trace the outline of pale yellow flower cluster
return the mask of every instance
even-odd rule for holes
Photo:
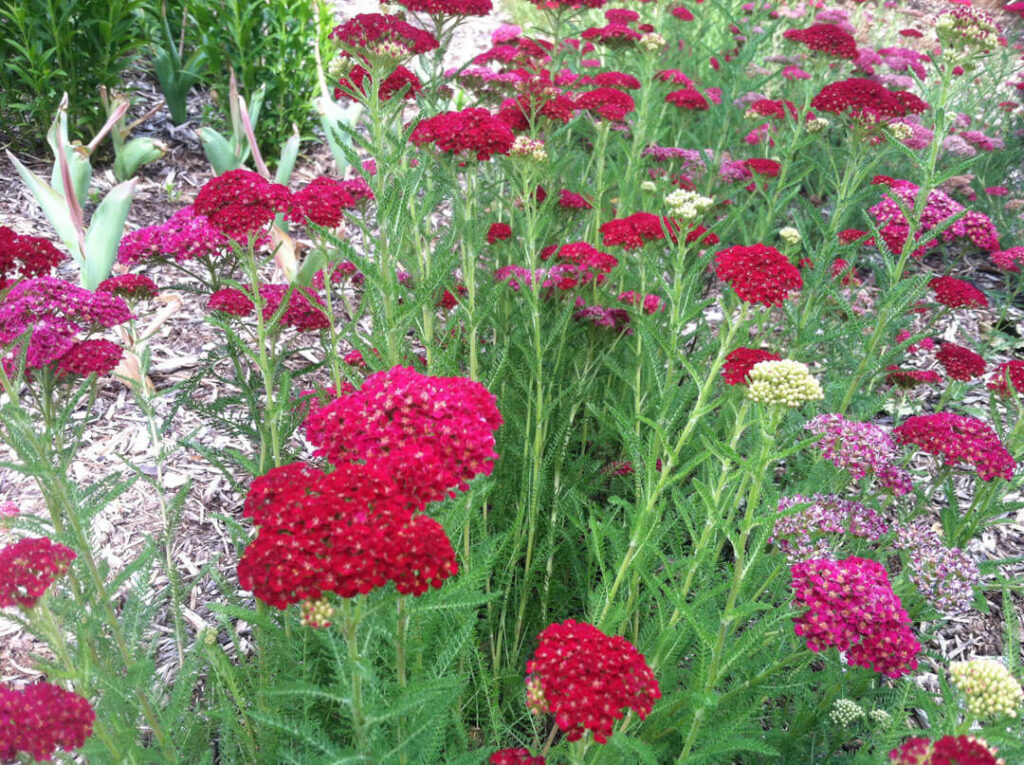
[[[753,366],[749,374],[750,383],[747,389],[747,397],[756,402],[769,405],[796,407],[807,401],[819,400],[824,397],[823,391],[817,380],[810,375],[809,368],[804,364],[793,360],[786,359],[759,362]]]
[[[802,239],[799,230],[793,227],[783,227],[777,232],[780,238],[786,245],[795,245],[800,243]]]
[[[1015,718],[1024,695],[1021,685],[1003,664],[996,660],[983,658],[962,662],[954,662],[950,664],[950,672],[954,685],[966,696],[968,712],[976,718],[995,717],[1003,714]]]
[[[702,196],[698,192],[681,189],[676,189],[665,197],[665,202],[672,216],[685,220],[693,220],[699,217],[713,206],[714,202],[711,198]]]
[[[660,34],[654,33],[647,33],[642,35],[638,43],[640,47],[649,52],[656,52],[665,47],[666,43],[665,39]]]
[[[517,136],[511,148],[510,153],[513,156],[527,158],[537,162],[543,162],[547,160],[548,156],[543,142],[539,140],[530,138],[526,136]]]
[[[300,606],[301,614],[301,623],[306,626],[317,628],[326,627],[330,626],[330,620],[334,613],[334,609],[324,596],[315,600],[311,599],[307,599],[301,602]]]

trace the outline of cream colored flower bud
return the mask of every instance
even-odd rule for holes
[[[881,728],[888,728],[892,721],[892,718],[890,714],[884,710],[876,709],[867,713],[868,719],[875,725]]]
[[[523,157],[538,162],[545,162],[548,158],[543,141],[523,136],[517,136],[510,150],[510,154],[515,157]]]
[[[780,238],[786,245],[794,245],[799,244],[802,240],[799,230],[793,227],[783,227],[777,232]]]
[[[657,191],[657,184],[653,181],[649,180],[641,183],[640,186],[641,191],[647,192],[649,193]]]
[[[753,366],[749,374],[751,381],[747,389],[747,397],[755,402],[771,405],[796,407],[807,401],[823,399],[823,391],[817,380],[810,375],[809,368],[804,364],[793,360],[785,359],[776,361],[763,361]]]
[[[664,37],[659,34],[653,32],[642,35],[639,41],[640,47],[649,52],[656,52],[664,48],[666,44]]]
[[[894,122],[887,125],[888,130],[893,137],[900,141],[903,141],[913,137],[913,129],[908,125],[898,122]]]
[[[303,625],[318,628],[330,627],[330,620],[335,610],[324,596],[315,600],[309,599],[302,601],[300,605],[301,611],[301,621]]]
[[[675,217],[685,220],[693,220],[699,217],[713,206],[714,202],[711,198],[702,196],[697,192],[681,189],[677,189],[665,197],[665,202],[671,214]]]
[[[1024,695],[1024,690],[1016,679],[1002,663],[993,659],[981,658],[963,662],[954,662],[950,664],[950,673],[954,684],[965,696],[968,710],[976,719],[1004,715],[1015,718]]]
[[[864,717],[864,710],[852,700],[842,698],[835,701],[829,714],[829,716],[832,722],[845,728],[860,719]]]
[[[810,120],[806,123],[806,128],[807,132],[813,134],[821,132],[825,130],[830,126],[830,122],[828,119],[817,117],[817,118]]]

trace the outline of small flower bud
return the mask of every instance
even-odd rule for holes
[[[799,244],[802,240],[799,230],[793,227],[782,227],[778,233],[781,240],[788,245],[794,245]]]

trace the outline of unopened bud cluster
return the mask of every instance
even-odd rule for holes
[[[301,621],[304,626],[308,626],[316,628],[325,628],[331,626],[330,620],[334,613],[334,609],[324,596],[317,599],[308,599],[301,602]]]
[[[665,197],[665,202],[672,216],[686,220],[693,220],[699,217],[712,207],[714,203],[713,199],[701,195],[697,192],[683,189],[676,189]]]
[[[991,16],[985,12],[969,6],[960,6],[941,14],[936,23],[936,33],[939,39],[945,46],[965,51],[974,48],[989,50],[999,46],[1000,29]]]
[[[840,698],[835,701],[829,713],[830,718],[834,724],[840,725],[845,728],[857,721],[865,716],[864,710],[856,702],[844,698]]]
[[[805,126],[808,133],[815,134],[826,130],[830,125],[830,120],[819,117],[807,121]]]
[[[537,162],[545,162],[548,158],[543,141],[523,136],[517,136],[510,150],[510,154],[515,157],[521,157],[530,159]]]
[[[651,52],[656,52],[664,48],[666,44],[665,39],[659,34],[651,32],[642,35],[638,42],[639,46],[646,51]]]
[[[1005,715],[1016,718],[1024,694],[1021,685],[1005,666],[998,661],[990,659],[974,659],[966,662],[953,662],[950,666],[950,672],[954,685],[966,696],[968,712],[976,719]]]
[[[799,230],[793,227],[783,227],[777,232],[780,238],[786,245],[794,245],[799,244],[802,240]]]
[[[914,133],[913,129],[909,125],[899,122],[892,122],[887,125],[887,128],[890,134],[899,141],[904,141],[913,137]]]
[[[819,400],[824,397],[822,389],[817,380],[810,375],[809,369],[805,364],[792,360],[785,359],[777,361],[764,361],[754,365],[749,374],[751,381],[747,390],[747,398],[762,404],[796,407],[807,401]]]

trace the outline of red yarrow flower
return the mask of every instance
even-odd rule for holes
[[[336,228],[342,223],[344,211],[355,207],[357,202],[339,181],[322,176],[313,180],[304,188],[292,196],[292,207],[285,219],[298,224],[305,224],[307,220],[314,224],[328,228]]]
[[[101,376],[110,373],[122,359],[123,349],[115,343],[104,339],[87,339],[76,343],[57,360],[57,369],[61,373],[85,377],[94,373]]]
[[[910,629],[910,620],[899,599],[892,591],[885,569],[876,561],[854,557],[837,561],[813,559],[791,565],[792,585],[796,604],[809,609],[795,620],[795,633],[806,639],[807,647],[813,651],[821,651],[833,646],[845,653],[849,663],[876,671],[889,677],[898,678],[917,668],[916,656],[921,647]]]
[[[238,317],[249,316],[255,309],[254,303],[243,291],[232,288],[223,288],[212,293],[207,303],[208,310],[221,312]]]
[[[370,461],[364,464],[340,463],[328,475],[300,462],[276,468],[253,482],[245,502],[244,517],[251,517],[260,528],[256,537],[247,547],[238,565],[239,584],[269,605],[281,609],[296,602],[320,599],[325,591],[344,597],[353,597],[394,582],[399,593],[420,595],[459,571],[455,555],[443,528],[433,518],[414,514],[418,504],[396,486],[393,473],[384,466]]]
[[[737,245],[721,251],[714,257],[717,276],[730,284],[742,301],[769,306],[781,305],[791,291],[801,289],[803,282],[799,271],[788,258],[773,247],[759,244],[749,246]]]
[[[983,357],[968,348],[953,343],[945,342],[940,347],[936,354],[936,359],[942,364],[948,376],[956,380],[969,381],[984,374],[986,367]]]
[[[47,276],[64,259],[63,255],[48,239],[17,234],[13,229],[0,225],[0,289],[21,278]]]
[[[358,14],[344,24],[335,27],[330,36],[348,47],[358,49],[364,54],[386,59],[401,60],[437,49],[440,43],[429,33],[409,24],[396,15],[374,14]]]
[[[91,735],[95,714],[87,699],[75,693],[46,682],[36,682],[19,691],[0,685],[0,759],[13,760],[21,753],[28,754],[38,762],[51,760],[59,749],[69,752],[82,746]]]
[[[1005,760],[996,758],[997,750],[992,748],[982,739],[966,735],[951,736],[947,735],[935,741],[924,738],[911,738],[896,749],[889,752],[889,761],[897,765],[1005,765]]]
[[[774,178],[778,176],[781,168],[780,163],[774,160],[762,158],[749,158],[742,163],[753,173],[767,177]]]
[[[224,234],[241,242],[267,226],[278,213],[288,212],[291,202],[291,195],[287,188],[279,184],[272,183],[256,173],[243,169],[236,169],[211,179],[201,188],[193,205],[195,212],[205,216],[213,228]]]
[[[408,89],[403,96],[407,99],[415,99],[416,95],[422,90],[422,84],[416,75],[404,66],[399,65],[379,84],[378,91],[379,98],[383,101],[389,100],[397,93],[408,85]],[[334,94],[337,101],[343,98],[354,101],[358,101],[357,94],[367,95],[364,85],[365,80],[371,75],[362,65],[356,64],[349,72],[347,76],[340,79],[339,86],[335,88]]]
[[[581,110],[595,112],[602,117],[611,121],[620,121],[624,119],[625,115],[635,110],[635,102],[629,94],[614,88],[601,87],[581,94],[576,99],[576,108]]]
[[[488,761],[490,765],[545,765],[545,758],[541,756],[532,756],[528,749],[522,748],[515,748],[513,749],[504,749],[492,753]]]
[[[600,227],[604,247],[621,246],[627,250],[639,249],[647,243],[664,239],[667,231],[672,241],[676,242],[676,233],[679,227],[676,221],[667,217],[660,217],[651,213],[639,212],[625,218],[609,220]]]
[[[23,539],[0,550],[0,608],[19,607],[32,608],[57,577],[61,576],[68,570],[71,561],[77,557],[74,550],[43,537]],[[5,726],[0,725],[0,734]]]
[[[157,285],[150,277],[140,274],[125,274],[110,277],[102,281],[97,287],[97,291],[117,295],[127,300],[142,300],[156,297],[159,291]]]
[[[488,110],[480,108],[470,108],[458,112],[448,111],[420,121],[411,133],[410,140],[414,145],[421,146],[425,143],[433,143],[440,151],[455,154],[470,153],[482,162],[497,154],[507,156],[515,140],[513,133],[503,121],[492,115]]]
[[[886,379],[889,383],[905,389],[913,388],[920,384],[939,384],[943,382],[943,377],[933,370],[925,370],[909,368],[903,368],[893,365],[886,368],[888,373]]]
[[[490,226],[486,236],[486,240],[488,244],[494,244],[495,242],[509,239],[512,235],[512,230],[508,223],[496,222]]]
[[[732,386],[748,384],[749,380],[749,373],[756,364],[765,361],[779,361],[782,357],[764,350],[745,347],[739,347],[730,352],[726,357],[721,373],[725,383]]]
[[[670,92],[665,97],[665,101],[680,108],[690,110],[707,110],[709,106],[708,102],[700,92],[691,88],[686,88]]]
[[[910,417],[893,431],[894,440],[900,444],[912,444],[926,452],[943,458],[943,463],[948,466],[964,463],[972,465],[982,480],[990,481],[997,477],[1011,481],[1016,464],[1013,458],[1000,441],[998,436],[988,424],[973,417],[945,412]]]
[[[479,474],[491,475],[496,458],[494,433],[503,422],[492,395],[482,384],[463,378],[445,378],[422,375],[409,367],[396,367],[369,375],[360,389],[311,412],[305,423],[307,438],[316,449],[314,454],[331,462],[370,461],[389,464],[405,492],[424,504],[467,489],[469,480]]]
[[[916,96],[906,91],[891,91],[876,81],[865,78],[851,78],[827,85],[812,99],[811,106],[816,110],[838,114],[848,114],[854,117],[864,117],[876,121],[921,113],[929,108],[928,104]]]
[[[492,10],[492,0],[397,0],[397,3],[414,12],[420,12],[432,15],[468,16],[487,16]]]
[[[987,383],[988,388],[1003,396],[1011,395],[1010,385],[1018,395],[1024,391],[1024,361],[1015,360],[999,364],[990,377]]]
[[[538,637],[538,648],[527,665],[528,705],[535,714],[552,713],[568,741],[577,741],[590,730],[596,742],[603,744],[612,734],[615,723],[624,717],[623,709],[633,710],[641,720],[649,714],[655,702],[661,696],[657,681],[641,654],[623,637],[606,635],[592,625],[569,620],[548,626]]]
[[[928,286],[934,291],[936,301],[950,308],[983,308],[989,305],[986,295],[981,291],[969,283],[951,276],[941,276],[930,279]]]
[[[326,313],[326,307],[317,294],[308,288],[296,285],[291,288],[287,285],[279,284],[265,284],[260,286],[260,296],[264,302],[262,311],[264,319],[269,320],[279,311],[283,302],[288,301],[278,320],[281,326],[294,328],[299,331],[314,331],[328,329],[332,323]]]
[[[826,24],[818,23],[805,29],[787,30],[782,36],[787,39],[802,43],[812,50],[821,52],[844,59],[854,59],[857,55],[857,43],[852,35],[833,24]]]

